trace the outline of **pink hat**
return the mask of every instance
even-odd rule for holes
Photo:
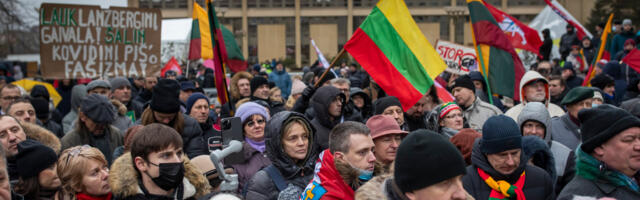
[[[406,131],[401,130],[399,126],[394,118],[390,116],[379,114],[381,115],[375,115],[368,119],[366,123],[366,125],[370,130],[372,139],[376,139],[376,138],[391,134],[403,134],[405,135],[409,133]]]

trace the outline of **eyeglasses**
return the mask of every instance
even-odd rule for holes
[[[1,98],[4,100],[8,100],[6,101],[12,100],[10,101],[16,100],[20,98],[20,96],[5,96]]]
[[[65,163],[68,164],[69,164],[69,162],[70,158],[75,157],[82,154],[80,154],[83,150],[91,148],[90,146],[85,144],[78,148],[76,148],[72,150],[68,153],[67,158]]]
[[[256,125],[262,125],[266,122],[264,121],[266,120],[260,119],[256,120],[253,120],[248,122],[247,125],[249,127],[254,127]]]

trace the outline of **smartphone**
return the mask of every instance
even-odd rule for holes
[[[226,148],[231,140],[236,140],[242,142],[244,141],[244,137],[242,131],[243,127],[241,121],[239,117],[230,117],[221,119],[221,130],[222,134],[223,148]],[[237,153],[234,153],[224,158],[224,163],[227,167],[232,164],[241,164],[244,160],[244,156],[241,151]]]

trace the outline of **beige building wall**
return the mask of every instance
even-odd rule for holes
[[[338,50],[337,51],[338,45],[337,39],[338,37],[337,24],[309,24],[309,30],[310,38],[314,40],[316,44],[327,60],[330,62],[331,57],[336,55]],[[312,45],[309,45],[309,62],[313,62],[317,59],[317,55]]]
[[[585,25],[587,22],[591,13],[591,11],[594,7],[596,2],[596,0],[561,0],[557,1],[560,2],[566,10],[578,20],[581,24]]]
[[[471,28],[470,23],[466,22],[464,24],[464,44],[462,45],[472,46],[473,44],[473,35],[471,31]]]
[[[258,33],[257,35],[258,43],[257,47],[258,51],[258,57],[259,61],[271,60],[273,58],[279,59],[285,57],[285,40],[285,24],[267,24],[265,25],[257,25],[257,29]]]
[[[440,36],[440,24],[438,23],[417,23],[418,26],[421,31],[425,36],[429,42],[430,43],[433,45],[435,45],[436,41],[439,40]]]

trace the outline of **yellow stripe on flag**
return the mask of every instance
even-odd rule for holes
[[[443,71],[446,69],[446,65],[440,56],[422,33],[410,14],[403,0],[382,0],[377,4],[377,8],[385,15],[387,19],[394,28],[398,34],[413,53],[422,66],[431,78],[433,80]]]
[[[212,47],[211,34],[208,16],[206,11],[200,6],[196,3],[194,3],[193,14],[193,19],[197,19],[199,23],[200,34],[201,44],[201,56],[203,60],[213,59],[213,51]]]
[[[485,66],[483,66],[484,70],[486,76],[488,76],[490,68],[489,68],[491,60],[490,59],[490,48],[492,47],[486,44],[481,44],[477,46],[481,47],[480,48],[480,51],[482,51],[482,57]]]

